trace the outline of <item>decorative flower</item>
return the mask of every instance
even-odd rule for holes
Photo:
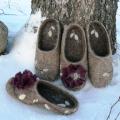
[[[69,65],[68,67],[62,69],[62,73],[61,77],[62,81],[65,86],[65,87],[74,89],[75,88],[82,86],[86,81],[86,75],[87,71],[80,65],[71,65],[73,64]]]
[[[14,87],[20,89],[24,89],[32,86],[32,84],[33,86],[36,81],[37,76],[32,74],[33,73],[28,70],[26,70],[22,73],[20,72],[16,74],[14,78],[13,78],[11,83],[12,83]]]

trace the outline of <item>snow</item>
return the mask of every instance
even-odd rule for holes
[[[15,100],[7,94],[5,87],[7,80],[17,72],[19,71],[23,71],[24,69],[28,69],[34,72],[34,65],[35,49],[36,45],[37,33],[34,33],[33,26],[37,27],[42,23],[40,22],[46,18],[41,18],[41,13],[39,12],[34,15],[30,16],[31,8],[30,10],[31,5],[30,4],[31,0],[1,0],[0,3],[0,13],[2,13],[1,9],[3,9],[6,14],[14,14],[12,15],[0,15],[0,20],[4,21],[4,23],[8,26],[9,30],[9,44],[7,49],[9,52],[9,54],[0,56],[0,119],[3,120],[53,120],[51,119],[60,120],[106,120],[107,117],[111,106],[119,97],[120,95],[119,91],[120,89],[120,73],[119,75],[120,66],[120,21],[119,23],[120,17],[120,1],[117,16],[117,34],[118,48],[117,52],[113,57],[114,75],[112,83],[107,87],[105,88],[99,89],[95,88],[91,85],[89,81],[87,83],[85,87],[85,88],[80,91],[76,92],[70,92],[78,99],[80,104],[79,109],[77,112],[69,116],[65,116],[56,114],[48,111],[42,108],[38,108],[34,106],[29,106]],[[112,112],[111,116],[109,120],[114,120],[117,115],[120,111],[120,103],[115,106],[115,107]],[[54,83],[64,88],[62,84],[59,79],[59,82]],[[120,117],[117,119],[120,120]]]

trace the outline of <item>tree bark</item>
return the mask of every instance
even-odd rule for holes
[[[72,22],[73,22],[77,23],[81,25],[85,28],[85,27],[89,21],[94,20],[98,20],[104,24],[110,36],[112,49],[113,53],[115,53],[116,49],[116,16],[117,6],[118,0],[32,0],[32,13],[34,13],[40,9],[42,13],[42,16],[46,16],[48,18],[54,18],[59,20],[64,24],[68,24]]]

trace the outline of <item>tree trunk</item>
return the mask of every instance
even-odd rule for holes
[[[84,27],[85,29],[86,24],[91,20],[98,20],[104,24],[110,36],[111,40],[111,44],[113,52],[114,54],[116,50],[116,16],[117,6],[118,0],[32,0],[32,13],[36,13],[35,12],[40,9],[42,13],[42,16],[46,16],[48,18],[54,18],[59,20],[64,24],[68,24],[72,22],[78,23]]]

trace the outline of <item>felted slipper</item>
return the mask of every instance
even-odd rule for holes
[[[38,80],[36,76],[34,75],[29,71],[25,71],[22,73],[18,73],[12,78],[8,81],[6,85],[6,89],[9,95],[22,102],[26,104],[33,105],[37,105],[37,107],[38,107],[42,106],[48,110],[56,112],[60,114],[70,114],[76,112],[78,108],[78,102],[75,97],[70,94],[67,92],[61,89],[47,81],[43,80]]]
[[[110,39],[107,31],[103,24],[98,21],[93,21],[89,23],[87,27],[87,32],[88,48],[88,54],[89,76],[92,83],[95,87],[104,87],[108,85],[111,82],[113,74],[112,59],[112,54],[110,42]]]
[[[4,53],[4,52],[6,49],[7,45],[8,33],[8,29],[6,25],[1,21],[0,22],[0,54]]]
[[[60,47],[61,33],[61,29],[59,21],[58,21],[54,19],[46,19],[42,24],[39,29],[36,51],[35,60],[35,68],[37,76],[42,79],[50,81],[56,80],[59,74],[59,69],[60,59],[59,61],[60,57],[59,58],[60,54]]]
[[[71,90],[79,90],[83,88],[85,86],[87,74],[87,51],[86,40],[85,33],[82,27],[77,24],[70,24],[69,26],[65,27],[65,29],[63,33],[63,36],[61,46],[61,53],[60,70],[61,71],[60,73],[61,79],[65,87]]]

